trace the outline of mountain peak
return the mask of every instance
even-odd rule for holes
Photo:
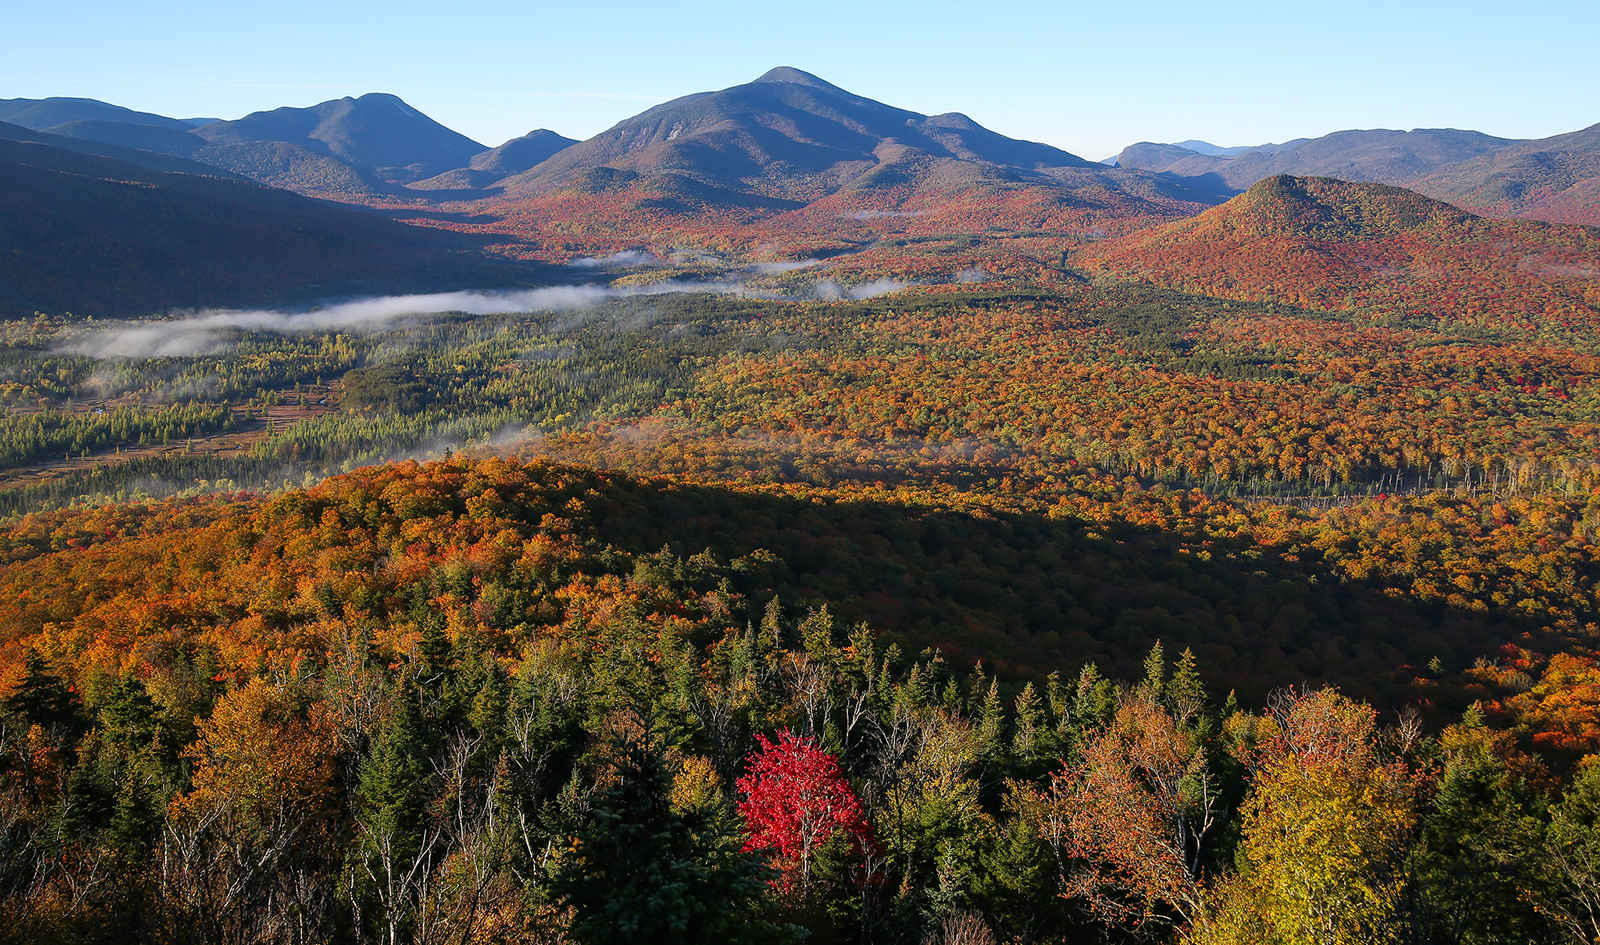
[[[506,175],[524,172],[536,166],[558,152],[579,142],[546,129],[536,129],[523,136],[509,140],[497,147],[474,156],[468,165],[472,170]]]
[[[426,117],[406,103],[398,96],[391,93],[377,92],[369,92],[352,100],[357,103],[369,105],[386,105],[396,108],[402,115]],[[345,101],[352,101],[348,96]]]
[[[1031,174],[1042,168],[1088,168],[1083,159],[1047,145],[1011,139],[989,130],[957,112],[931,117],[864,98],[793,67],[779,67],[744,85],[690,95],[654,107],[589,140],[570,147],[504,185],[509,196],[540,193],[580,180],[597,168],[645,176],[692,180],[728,193],[808,203],[870,173],[861,183],[880,187],[910,166],[880,150],[890,143],[901,156],[908,147],[932,162],[949,161],[1014,168]],[[871,173],[890,164],[900,165],[891,172]]]
[[[357,97],[347,96],[305,108],[288,107],[253,113],[237,120],[213,123],[194,130],[196,134],[215,145],[227,145],[281,142],[333,157],[387,182],[407,182],[432,176],[443,171],[467,166],[471,158],[488,150],[485,146],[446,128],[390,93],[370,92]]]
[[[1146,265],[1181,270],[1212,286],[1227,276],[1224,270],[1254,273],[1249,278],[1258,281],[1266,271],[1276,271],[1301,280],[1332,272],[1328,265],[1368,266],[1374,257],[1369,245],[1417,234],[1449,234],[1449,239],[1473,241],[1473,214],[1401,187],[1372,183],[1354,183],[1330,178],[1277,175],[1260,180],[1236,197],[1197,216],[1154,227],[1084,250],[1083,258],[1115,271]]]
[[[770,70],[754,80],[752,84],[759,83],[792,83],[820,89],[835,91],[844,91],[814,75],[789,66],[781,66]]]
[[[1400,187],[1366,182],[1354,183],[1330,178],[1277,175],[1258,181],[1238,197],[1196,219],[1209,218],[1262,236],[1281,235],[1328,241],[1346,241],[1389,237],[1442,224],[1459,224],[1471,219],[1471,213]]]

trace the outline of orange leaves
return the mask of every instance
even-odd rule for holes
[[[1590,657],[1559,653],[1547,659],[1535,682],[1526,671],[1536,670],[1536,663],[1525,658],[1498,672],[1487,666],[1474,673],[1497,688],[1510,690],[1498,706],[1519,727],[1532,732],[1534,743],[1540,747],[1578,755],[1600,752],[1600,666]]]
[[[731,355],[702,373],[687,420],[729,431],[758,430],[769,435],[880,441],[911,447],[975,442],[1053,463],[1075,459],[1168,482],[1290,483],[1297,490],[1337,488],[1399,477],[1407,482],[1510,482],[1525,491],[1553,482],[1600,483],[1600,429],[1567,390],[1600,387],[1600,379],[1572,349],[1555,343],[1469,344],[1442,331],[1370,327],[1258,312],[1217,312],[1183,336],[1184,356],[1126,357],[1116,333],[1095,323],[1103,311],[1128,310],[1118,291],[1098,290],[1044,302],[904,312],[885,311],[829,320],[826,309],[794,318],[793,330],[846,341],[865,335],[877,341],[869,350],[848,354],[828,345],[813,351]]]
[[[290,696],[258,677],[220,699],[209,718],[198,721],[199,738],[183,753],[196,764],[191,792],[174,801],[172,816],[181,823],[220,820],[228,823],[230,835],[298,832],[333,814],[337,748],[334,742],[334,722],[321,703],[303,708]]]
[[[1064,823],[1072,856],[1086,865],[1067,880],[1068,893],[1085,898],[1095,911],[1115,921],[1141,923],[1176,916],[1191,919],[1201,908],[1205,894],[1197,864],[1201,842],[1215,819],[1218,802],[1199,737],[1182,727],[1147,693],[1136,692],[1126,695],[1110,727],[1089,741],[1078,762],[1054,780],[1048,801],[1058,821]]]
[[[511,654],[538,634],[586,636],[590,627],[641,620],[670,635],[687,633],[703,622],[728,618],[739,595],[707,588],[692,594],[615,575],[593,561],[596,509],[605,507],[608,478],[593,471],[492,459],[370,468],[280,497],[212,502],[207,515],[177,514],[173,503],[142,506],[145,519],[174,524],[150,536],[108,537],[93,548],[39,553],[33,542],[53,531],[79,533],[105,519],[98,508],[26,520],[9,537],[34,549],[0,571],[0,610],[16,640],[29,640],[80,676],[137,670],[156,644],[202,645],[219,660],[218,676],[239,679],[262,673],[307,671],[358,626],[389,659],[415,647],[429,614],[438,615],[451,638],[469,638]]]
[[[611,476],[572,467],[467,459],[364,469],[294,494],[198,504],[153,503],[116,514],[92,508],[25,520],[0,538],[30,550],[0,570],[0,614],[15,643],[33,643],[74,680],[148,669],[166,649],[191,645],[218,661],[206,674],[232,680],[324,661],[336,641],[359,631],[382,662],[404,658],[430,623],[508,656],[540,636],[602,646],[607,627],[629,624],[669,639],[696,635],[742,613],[743,595],[788,586],[808,599],[838,601],[853,619],[965,658],[998,659],[1007,671],[1036,672],[1088,657],[1114,659],[1133,625],[1207,636],[1232,683],[1261,692],[1294,672],[1397,693],[1434,654],[1465,661],[1528,630],[1576,634],[1597,621],[1595,515],[1586,498],[1504,496],[1492,501],[1441,494],[1358,502],[1323,510],[1234,502],[1107,475],[1083,464],[1044,462],[985,440],[921,441],[897,455],[863,437],[727,438],[665,424],[609,442],[599,430],[545,444],[575,455],[673,467],[674,480]],[[784,559],[783,569],[728,572],[731,585],[636,569],[642,550],[693,536],[728,559],[765,547]],[[93,529],[103,537],[89,549],[38,550],[37,541]],[[1459,708],[1465,695],[1441,681],[1427,698]],[[852,463],[865,481],[815,486]],[[444,512],[400,520],[420,500]],[[760,482],[759,473],[781,464],[788,482]],[[739,477],[748,468],[750,480],[711,486],[696,480]],[[1527,645],[1554,647],[1554,634]]]

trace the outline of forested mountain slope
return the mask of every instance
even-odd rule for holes
[[[1576,132],[1516,144],[1441,169],[1410,183],[1418,191],[1485,214],[1600,226],[1600,124]]]
[[[1370,309],[1397,315],[1420,313],[1485,325],[1510,322],[1552,330],[1579,323],[1592,326],[1600,315],[1600,232],[1594,228],[1480,218],[1458,208],[1400,188],[1316,178],[1275,177],[1256,183],[1244,194],[1198,216],[1086,248],[1077,256],[1083,266],[1156,284],[1228,298],[1283,301],[1325,309]]]
[[[1476,132],[1453,129],[1417,129],[1410,132],[1381,129],[1340,131],[1293,145],[1241,150],[1237,153],[1209,155],[1193,152],[1178,145],[1135,144],[1117,155],[1117,165],[1170,174],[1182,178],[1203,178],[1233,192],[1242,191],[1261,179],[1278,175],[1330,177],[1347,181],[1404,185],[1454,164],[1521,143]]]
[[[878,164],[877,150],[894,144],[937,158],[973,161],[1031,169],[1050,167],[1089,167],[1085,160],[1046,145],[1012,140],[988,131],[962,115],[923,116],[860,97],[796,69],[778,68],[750,83],[715,92],[700,93],[657,106],[565,151],[506,185],[512,193],[533,192],[566,183],[593,169],[605,167],[640,175],[679,174],[712,186],[750,190],[774,197],[805,200],[833,192]]]
[[[148,314],[179,308],[289,301],[352,293],[445,286],[476,287],[527,280],[532,269],[517,270],[479,254],[470,238],[412,227],[242,181],[146,169],[108,158],[22,141],[0,140],[0,309],[10,317],[28,316],[36,311],[120,316]]]
[[[207,123],[206,119],[178,119],[134,110],[108,103],[86,98],[53,97],[44,99],[0,99],[0,120],[38,131],[45,131],[70,123],[93,121],[135,125],[169,130],[186,131]]]
[[[453,168],[464,168],[486,148],[422,115],[395,96],[375,93],[357,98],[346,97],[307,108],[282,108],[229,121],[178,120],[86,99],[15,100],[0,103],[0,119],[59,137],[188,159],[274,187],[349,200],[371,200],[395,194],[396,184],[426,178]]]
[[[31,940],[103,935],[133,915],[162,942],[196,930],[227,940],[287,934],[314,942],[511,922],[535,934],[669,920],[718,941],[788,941],[801,933],[908,943],[953,926],[1052,941],[1119,941],[1131,933],[1192,942],[1252,940],[1263,923],[1296,934],[1322,914],[1421,930],[1463,925],[1495,940],[1556,941],[1600,877],[1591,860],[1569,864],[1574,842],[1587,854],[1599,781],[1592,763],[1549,787],[1539,761],[1474,707],[1431,738],[1407,715],[1396,725],[1333,690],[1286,692],[1256,715],[1209,683],[1210,664],[1154,644],[1126,682],[1094,669],[1004,686],[984,670],[882,639],[791,593],[795,581],[819,581],[882,538],[933,554],[1006,553],[962,541],[955,515],[919,497],[893,525],[871,506],[912,498],[738,492],[554,466],[456,461],[371,468],[287,495],[112,506],[24,518],[0,538],[0,604],[12,693],[0,711],[27,732],[29,767],[8,766],[13,853],[2,868],[34,878],[6,900],[14,931]],[[1056,519],[1107,562],[1140,560],[1127,530],[1102,520],[1075,522],[1083,504]],[[1483,666],[1477,677],[1517,708],[1535,707],[1556,683]],[[1317,870],[1360,901],[1325,903],[1308,918],[1296,877]],[[1289,548],[1273,543],[1258,560],[1219,567],[1278,569]],[[787,559],[759,546],[730,559],[723,553],[788,533]],[[645,551],[666,525],[688,547]],[[1117,569],[1085,560],[1067,567],[1116,579]],[[1551,670],[1570,682],[1593,669],[1571,661]],[[1287,605],[1265,582],[1241,595]],[[665,861],[686,879],[639,873]]]
[[[394,182],[422,179],[452,168],[465,166],[474,157],[488,148],[432,120],[393,95],[372,93],[355,98],[349,96],[307,108],[285,108],[253,113],[237,120],[216,122],[196,129],[194,134],[214,144],[231,145],[277,142],[288,143],[333,156],[380,180]]]
[[[568,147],[534,168],[496,183],[504,192],[478,205],[501,217],[501,227],[523,233],[557,230],[567,238],[616,232],[651,235],[651,242],[683,239],[697,229],[696,242],[717,242],[733,234],[742,243],[815,243],[825,239],[840,248],[838,233],[912,229],[919,232],[971,231],[989,228],[1096,232],[1194,213],[1212,201],[1204,193],[1142,171],[1105,168],[1050,146],[1005,138],[958,114],[926,116],[866,99],[798,70],[780,67],[745,85],[685,97],[648,110],[587,141]]]
[[[1087,164],[1055,148],[998,137],[960,115],[924,117],[782,68],[746,85],[675,100],[580,144],[543,131],[484,150],[381,95],[259,114],[201,134],[95,103],[52,103],[55,135],[0,124],[0,481],[0,944],[669,943],[941,945],[1577,944],[1592,941],[1600,892],[1600,229],[1487,217],[1395,185],[1275,174],[1215,207],[1227,183]],[[1489,161],[1524,146],[1461,133],[1415,133],[1278,146],[1340,149],[1367,173],[1403,173],[1460,154]],[[553,282],[530,292],[392,298],[412,289],[504,285]],[[320,300],[312,310],[184,313],[183,307]],[[363,211],[261,186],[203,164],[373,207]],[[1187,162],[1195,152],[1154,145],[1143,158]]]

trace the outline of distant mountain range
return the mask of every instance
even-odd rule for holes
[[[0,121],[61,137],[182,158],[261,183],[306,194],[358,201],[411,194],[404,186],[458,169],[471,175],[456,187],[482,188],[507,175],[523,171],[574,142],[542,129],[492,149],[437,123],[392,95],[374,93],[325,102],[308,108],[285,108],[253,113],[235,121],[171,119],[86,99],[0,100]]]
[[[676,246],[713,228],[736,234],[729,246],[783,246],[786,253],[839,252],[898,235],[1023,232],[1113,241],[1084,257],[1103,267],[1135,266],[1226,242],[1204,226],[1163,249],[1128,235],[1147,226],[1188,219],[1266,181],[1316,179],[1403,186],[1481,215],[1600,225],[1600,126],[1537,141],[1517,141],[1453,129],[1351,131],[1257,147],[1223,148],[1201,141],[1129,146],[1110,167],[1044,144],[1005,137],[958,113],[925,115],[864,98],[797,69],[782,67],[751,82],[664,102],[581,143],[542,128],[491,149],[434,121],[394,96],[376,93],[226,120],[170,118],[88,99],[0,100],[0,307],[7,312],[78,310],[127,315],[177,305],[232,304],[282,296],[443,284],[528,282],[531,274],[480,252],[492,240],[505,252],[551,260],[642,245]],[[1319,244],[1284,261],[1309,271],[1339,253]],[[282,191],[378,209],[428,227],[408,227],[351,207],[304,200]],[[1323,201],[1361,195],[1316,184],[1306,191]],[[1182,278],[1202,280],[1228,267],[1184,258],[1200,268]]]
[[[38,132],[203,164],[235,176],[309,195],[362,203],[399,199],[519,201],[561,190],[612,194],[631,190],[644,203],[666,197],[668,204],[792,210],[841,192],[872,193],[898,204],[919,194],[1038,187],[1051,194],[1095,194],[1073,201],[1111,214],[1138,217],[1183,215],[1207,204],[1191,187],[1136,170],[1110,169],[1048,145],[1007,138],[958,113],[927,116],[855,95],[800,70],[779,67],[750,83],[667,102],[581,143],[542,129],[490,149],[444,127],[393,96],[374,93],[313,106],[258,112],[235,121],[180,121],[80,99],[0,101],[0,112]],[[119,151],[113,157],[140,162],[141,158]],[[841,200],[845,212],[861,201]]]
[[[184,159],[229,175],[306,194],[359,203],[403,201],[524,201],[557,192],[639,195],[637,200],[779,211],[803,208],[820,200],[853,207],[874,194],[902,204],[972,187],[1040,188],[1143,216],[1221,202],[1265,178],[1285,174],[1405,186],[1480,213],[1600,225],[1600,126],[1537,141],[1516,141],[1458,129],[1354,130],[1260,146],[1222,147],[1194,139],[1172,144],[1143,142],[1125,148],[1112,163],[1095,164],[1052,146],[1000,136],[958,113],[927,116],[860,97],[799,69],[778,67],[750,83],[664,102],[581,143],[542,128],[491,149],[432,120],[393,95],[373,93],[302,108],[281,108],[230,121],[170,118],[82,98],[0,100],[0,120],[64,138],[127,149],[114,157],[159,170],[176,170],[142,155]]]
[[[1211,156],[1232,156],[1248,151],[1279,151],[1291,149],[1310,139],[1298,138],[1279,144],[1268,144],[1253,146],[1240,146],[1222,147],[1203,141],[1192,139],[1176,143],[1176,147]]]
[[[58,97],[41,100],[21,99],[0,100],[0,121],[38,130],[79,122],[97,121],[185,131],[211,123],[216,119],[175,119],[150,113],[136,111],[92,99]]]
[[[1315,139],[1208,154],[1177,145],[1142,143],[1130,146],[1117,156],[1118,165],[1169,174],[1186,179],[1201,179],[1224,191],[1239,192],[1262,179],[1280,174],[1333,177],[1346,180],[1400,185],[1454,163],[1473,158],[1519,142],[1456,129],[1420,129],[1409,132],[1381,130],[1339,132]]]
[[[183,159],[60,137],[0,122],[0,317],[25,317],[36,311],[114,316],[148,315],[178,307],[286,303],[338,296],[526,284],[542,281],[549,271],[537,265],[513,264],[482,252],[482,239],[394,222],[367,211],[314,200],[282,190],[204,173],[210,168]],[[139,163],[118,159],[117,155],[140,157]]]
[[[1341,131],[1318,138],[1250,148],[1219,148],[1197,140],[1168,145],[1144,142],[1127,147],[1116,157],[1116,166],[1151,171],[1222,197],[1231,196],[1266,178],[1282,174],[1329,177],[1352,182],[1383,183],[1406,187],[1483,214],[1600,225],[1600,124],[1578,132],[1530,141],[1498,138],[1472,131],[1441,129]]]

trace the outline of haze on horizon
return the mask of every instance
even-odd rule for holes
[[[1356,2],[1333,8],[1251,2],[1220,10],[1162,1],[1132,12],[1102,4],[1029,2],[1000,9],[959,3],[858,5],[822,0],[804,14],[726,2],[675,8],[624,0],[599,18],[568,5],[490,1],[463,15],[441,16],[437,8],[406,0],[377,15],[368,8],[291,0],[269,7],[242,8],[183,0],[153,8],[91,0],[68,16],[45,4],[22,5],[7,13],[13,43],[0,67],[0,98],[82,96],[177,117],[237,118],[249,112],[377,91],[391,92],[453,129],[491,146],[540,126],[583,139],[661,101],[748,81],[776,65],[793,65],[864,96],[931,114],[958,110],[1002,134],[1049,143],[1093,160],[1134,142],[1203,139],[1222,146],[1276,142],[1349,128],[1459,127],[1512,138],[1544,137],[1600,122],[1600,75],[1592,67],[1592,38],[1600,33],[1600,7],[1582,2],[1535,2],[1515,10],[1491,3]]]

